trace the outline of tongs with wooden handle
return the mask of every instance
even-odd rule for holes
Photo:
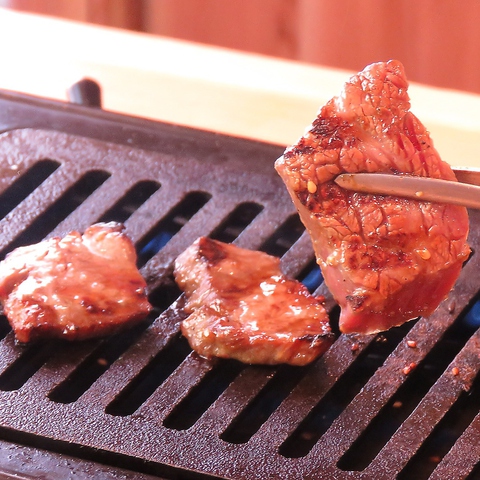
[[[345,173],[336,177],[335,182],[345,189],[359,192],[397,196],[419,200],[460,205],[471,208],[480,209],[480,169],[454,168],[458,182],[409,175],[376,173]]]

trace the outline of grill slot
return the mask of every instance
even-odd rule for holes
[[[278,408],[281,403],[290,393],[307,372],[309,368],[302,368],[285,365],[281,365],[268,382],[240,414],[235,419],[221,435],[221,438],[225,441],[237,444],[246,443],[259,429],[268,419],[273,412]]]
[[[118,202],[98,219],[99,222],[109,222],[113,221],[121,223],[126,222],[134,212],[156,192],[160,187],[159,183],[152,181],[142,181],[133,186]]]
[[[185,430],[193,426],[205,411],[213,404],[245,367],[238,362],[231,360],[218,362],[213,369],[206,373],[199,384],[194,387],[187,396],[178,403],[170,414],[164,420],[163,425],[168,428],[178,430]]]
[[[17,480],[48,479],[62,480],[67,479],[120,480],[224,480],[220,478],[177,469],[168,465],[158,465],[133,457],[125,457],[109,451],[101,451],[91,448],[56,441],[50,438],[41,438],[18,431],[5,430],[0,428],[0,437],[20,445],[20,449],[5,442],[1,443],[7,445],[2,452],[6,465],[0,472],[3,476],[4,472],[12,477],[2,477],[6,480],[10,478]],[[59,473],[57,477],[52,477],[52,472]],[[52,455],[48,451],[59,452]]]
[[[6,317],[4,315],[0,315],[0,340],[2,340],[11,330],[11,328]]]
[[[111,415],[124,416],[133,414],[173,372],[183,361],[191,351],[185,338],[181,337],[175,337],[163,348],[133,380],[128,385],[107,407],[105,412]]]
[[[180,296],[181,292],[177,285],[172,281],[172,283],[165,284],[150,293],[149,300],[153,308],[153,310],[157,315],[163,312]]]
[[[246,202],[237,206],[228,216],[209,236],[214,239],[227,243],[233,242],[258,215],[264,209],[261,205],[251,202]]]
[[[29,226],[8,246],[8,252],[20,246],[37,243],[47,236],[56,226],[78,207],[97,189],[111,176],[107,171],[95,170],[86,173],[57,200],[39,217]],[[0,252],[0,258],[4,258],[6,251]]]
[[[313,293],[322,284],[323,280],[320,268],[314,259],[303,269],[303,270],[298,277],[298,280],[306,286],[310,293]]]
[[[468,313],[460,316],[419,365],[414,368],[408,375],[407,379],[390,400],[341,459],[338,466],[345,470],[364,470],[400,426],[412,412],[466,343],[474,331],[466,325],[465,318],[472,315]],[[414,476],[408,478],[418,478]]]
[[[12,391],[20,389],[44,364],[50,357],[54,348],[53,349],[54,342],[50,342],[41,345],[28,347],[22,353],[0,376],[0,390],[7,391]]]
[[[189,192],[183,199],[180,203],[179,203],[158,223],[154,227],[137,245],[138,259],[137,265],[141,267],[146,264],[148,260],[161,250],[172,238],[208,201],[211,197],[208,193],[202,192]]]
[[[318,440],[328,429],[343,410],[361,390],[369,379],[370,379],[412,327],[412,323],[407,323],[400,327],[392,329],[377,336],[359,355],[351,366],[312,410],[295,431],[280,447],[280,454],[290,458],[297,458],[307,455]],[[354,349],[351,355],[356,355]]]
[[[112,363],[120,357],[138,338],[145,328],[145,325],[140,324],[130,329],[126,332],[120,333],[103,341],[66,379],[50,392],[48,396],[52,401],[68,404],[77,401],[109,367]]]
[[[37,162],[25,172],[4,191],[0,196],[0,218],[3,218],[29,195],[60,166],[60,163],[55,161],[46,159]]]
[[[301,236],[305,229],[298,215],[294,214],[289,217],[261,247],[260,250],[274,256],[280,257],[286,253]]]
[[[405,480],[414,478],[420,480],[427,479],[441,460],[454,444],[463,432],[470,424],[478,413],[478,406],[480,403],[480,378],[478,374],[472,386],[467,392],[462,392],[452,408],[447,413],[437,425],[432,433],[413,457],[399,476],[399,480]],[[467,478],[478,478],[473,476]]]

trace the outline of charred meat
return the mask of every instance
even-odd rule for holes
[[[249,364],[280,364],[305,365],[323,354],[334,340],[328,322],[328,316],[320,300],[312,296],[300,282],[286,277],[281,273],[279,259],[258,251],[243,249],[233,245],[201,237],[177,258],[175,266],[175,279],[187,296],[186,311],[191,315],[182,322],[182,331],[195,351],[205,357],[233,358]]]
[[[26,342],[45,337],[58,337],[74,341],[113,333],[146,317],[151,308],[145,293],[146,284],[135,265],[136,253],[133,244],[123,232],[123,226],[115,223],[103,224],[99,223],[88,228],[83,235],[74,231],[62,238],[55,237],[34,245],[17,248],[0,263],[0,298],[5,313],[19,342]]]
[[[334,178],[340,173],[373,172],[422,176],[455,180],[455,176],[448,164],[441,160],[425,127],[411,112],[404,67],[396,60],[371,65],[348,81],[342,93],[328,102],[321,110],[306,134],[276,162],[276,169],[282,178],[311,237],[316,255],[326,283],[341,308],[340,329],[344,332],[372,333],[390,328],[418,316],[431,314],[452,288],[469,253],[466,242],[469,226],[467,211],[462,207],[345,191],[334,183]]]

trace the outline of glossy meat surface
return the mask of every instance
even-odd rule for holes
[[[249,364],[273,364],[286,363],[294,365],[305,365],[323,354],[333,341],[326,312],[319,299],[314,298],[300,282],[285,277],[280,270],[279,259],[257,251],[253,251],[201,237],[177,258],[175,266],[175,279],[187,297],[186,311],[191,315],[182,322],[182,331],[195,351],[205,357],[233,358]]]
[[[88,228],[83,235],[77,232],[71,232],[63,238],[52,238],[34,245],[17,248],[0,263],[0,298],[5,313],[19,342],[26,342],[45,337],[58,337],[70,340],[76,340],[109,334],[141,320],[152,310],[145,293],[146,284],[136,267],[136,252],[130,239],[122,232],[123,226],[115,223],[103,224],[98,223]]]
[[[371,65],[348,81],[342,93],[328,102],[321,110],[306,134],[279,159],[275,165],[287,188],[311,237],[316,255],[326,283],[341,308],[340,329],[344,332],[372,333],[390,328],[418,316],[431,314],[452,288],[469,253],[466,241],[469,226],[467,211],[463,207],[431,203],[394,197],[347,192],[332,182],[339,173],[372,172],[413,175],[455,180],[455,176],[448,164],[441,160],[426,129],[411,112],[404,67],[396,60]]]

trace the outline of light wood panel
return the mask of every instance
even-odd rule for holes
[[[480,0],[474,0],[181,0],[4,0],[2,4],[13,8],[117,27],[140,30],[150,33],[305,62],[357,71],[372,62],[394,58],[404,62],[409,80],[437,86],[480,93]]]

